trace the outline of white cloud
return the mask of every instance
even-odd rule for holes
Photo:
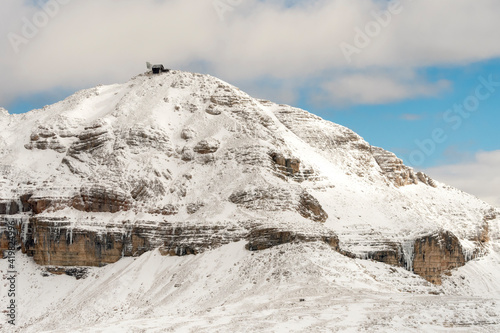
[[[464,191],[475,195],[487,202],[500,208],[500,175],[498,166],[500,165],[500,150],[495,151],[477,153],[472,160],[457,164],[439,166],[425,170],[431,177],[440,181],[458,188]]]
[[[5,37],[0,40],[0,105],[23,94],[47,90],[57,87],[80,88],[97,84],[123,81],[144,69],[144,61],[162,62],[169,67],[198,70],[200,64],[212,74],[236,84],[244,81],[247,87],[253,81],[257,91],[259,81],[266,77],[296,84],[293,89],[304,83],[335,89],[344,82],[366,90],[362,92],[346,88],[347,102],[353,102],[357,96],[366,103],[387,102],[419,96],[430,96],[434,88],[443,89],[443,82],[428,82],[416,76],[404,82],[391,80],[365,72],[376,68],[380,74],[401,71],[412,74],[421,67],[445,64],[461,64],[500,56],[500,44],[495,42],[491,32],[500,30],[500,2],[496,0],[440,0],[402,0],[403,8],[401,13],[392,17],[391,23],[372,39],[370,45],[354,56],[351,65],[347,62],[339,46],[342,42],[353,43],[356,27],[364,28],[373,18],[372,11],[384,9],[388,2],[376,0],[330,0],[300,1],[290,8],[289,1],[245,0],[224,14],[224,21],[220,20],[211,0],[131,0],[118,2],[111,0],[73,0],[60,8],[55,16],[25,45],[20,45],[20,54],[15,54],[7,37],[9,33],[21,34],[25,16],[29,22],[40,9],[23,1],[0,1],[0,35]],[[412,85],[416,88],[415,92],[409,90]]]
[[[437,82],[431,83],[415,77],[401,77],[397,74],[389,75],[382,73],[370,74],[372,73],[365,73],[363,74],[355,74],[338,77],[331,81],[322,84],[323,92],[318,95],[316,99],[323,103],[328,102],[335,104],[381,104],[419,97],[427,97],[436,96],[450,87],[450,82],[443,80]]]

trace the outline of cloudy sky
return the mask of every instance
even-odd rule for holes
[[[0,74],[0,104],[12,113],[26,112],[60,100],[80,89],[102,84],[122,82],[145,70],[145,62],[163,63],[166,67],[212,74],[241,88],[254,96],[300,107],[353,129],[371,143],[393,151],[408,164],[427,171],[433,176],[500,206],[500,176],[496,171],[500,161],[500,45],[498,41],[500,1],[496,0],[320,0],[65,0],[1,0],[0,5]]]

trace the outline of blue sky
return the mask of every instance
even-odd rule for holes
[[[341,108],[316,108],[309,106],[307,100],[302,100],[299,106],[313,110],[323,117],[346,126],[357,132],[373,145],[380,146],[394,152],[408,164],[412,164],[409,156],[412,151],[419,148],[415,141],[423,141],[432,137],[432,131],[436,128],[441,128],[445,131],[448,138],[445,142],[436,143],[436,153],[426,157],[425,161],[415,167],[427,167],[444,164],[460,162],[471,157],[476,152],[482,150],[490,151],[500,149],[500,87],[487,99],[481,102],[476,112],[470,112],[470,118],[464,119],[460,127],[456,129],[452,128],[455,123],[446,122],[442,115],[457,103],[462,104],[467,97],[474,94],[480,77],[488,78],[492,74],[496,81],[500,83],[500,59],[494,59],[489,61],[451,68],[443,67],[435,67],[426,69],[426,74],[431,77],[441,77],[451,81],[450,89],[435,97],[410,99],[393,103],[373,105],[352,105]]]
[[[353,129],[370,143],[392,151],[409,164],[451,184],[500,204],[500,179],[496,168],[500,160],[500,142],[499,125],[500,91],[479,91],[489,93],[487,98],[482,98],[467,118],[451,113],[455,104],[474,101],[481,80],[500,81],[500,44],[496,35],[500,28],[500,1],[494,0],[392,0],[317,0],[313,1],[267,0],[230,1],[226,0],[133,0],[118,2],[111,0],[46,0],[40,1],[0,1],[1,37],[0,46],[0,104],[12,113],[21,113],[59,101],[78,90],[102,84],[125,82],[134,75],[145,71],[145,61],[164,63],[167,67],[211,74],[239,87],[253,96],[296,106]],[[432,137],[435,131],[441,131],[437,141]]]

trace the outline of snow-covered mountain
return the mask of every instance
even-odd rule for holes
[[[498,298],[500,288],[497,279],[500,211],[476,198],[408,168],[394,154],[369,144],[353,131],[296,108],[257,99],[212,76],[177,71],[157,75],[141,74],[126,83],[83,90],[56,104],[21,115],[12,115],[0,108],[0,248],[8,249],[7,224],[15,224],[19,232],[17,239],[23,253],[32,257],[37,266],[20,253],[16,258],[27,270],[20,272],[20,283],[42,285],[42,289],[61,283],[61,291],[48,296],[44,290],[26,291],[21,303],[33,297],[44,298],[37,312],[20,315],[25,330],[40,325],[46,329],[73,329],[101,313],[100,322],[121,332],[117,317],[139,321],[141,311],[152,311],[160,326],[160,312],[191,305],[195,315],[221,329],[224,303],[230,304],[229,318],[244,322],[237,309],[247,303],[262,317],[266,298],[277,317],[287,316],[277,310],[284,301],[275,286],[291,287],[291,296],[313,295],[320,305],[330,309],[333,303],[320,299],[330,292],[347,296],[347,289],[384,292],[401,297],[409,292],[478,297],[487,303],[485,287]],[[302,294],[309,278],[321,279],[314,292]],[[88,277],[83,280],[59,276],[41,276],[41,271]],[[500,320],[496,315],[481,319],[498,328]],[[215,306],[221,315],[215,319],[204,313]],[[486,310],[498,313],[499,307],[493,300]],[[58,322],[71,315],[79,319],[63,324]],[[101,303],[93,310],[89,302],[96,297]],[[141,300],[145,304],[131,304],[132,294]],[[135,281],[145,285],[125,291]],[[123,299],[109,301],[123,290]],[[201,326],[191,321],[184,329]],[[198,301],[185,301],[193,293]],[[123,257],[140,257],[140,263]],[[82,268],[110,264],[104,268]],[[273,303],[265,295],[275,295]],[[414,309],[424,305],[416,301]],[[362,260],[372,259],[386,264]],[[295,315],[301,311],[288,309]]]

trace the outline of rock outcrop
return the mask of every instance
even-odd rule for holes
[[[326,243],[335,250],[339,251],[339,241],[337,236],[332,232],[322,235],[314,234],[310,235],[273,228],[264,228],[262,229],[256,229],[250,232],[248,236],[248,243],[246,246],[247,250],[254,251],[261,250],[287,243],[296,242],[314,242],[318,241]]]
[[[101,121],[98,121],[91,125],[92,126],[85,127],[83,132],[78,135],[78,140],[74,142],[71,146],[69,150],[69,155],[74,158],[79,159],[79,155],[83,153],[90,153],[101,148],[104,148],[106,144],[112,144],[113,140],[113,135],[107,127],[105,123]]]
[[[31,134],[29,143],[25,145],[25,148],[32,150],[32,149],[45,150],[50,149],[60,153],[66,152],[67,148],[63,145],[61,143],[58,135],[48,127],[40,126]]]
[[[468,261],[481,256],[484,252],[481,244],[477,244],[472,252],[468,249],[464,248],[457,237],[452,232],[440,230],[440,231],[398,244],[389,242],[385,245],[386,249],[382,250],[367,252],[364,258],[381,262],[398,267],[403,267],[412,272],[422,277],[433,284],[441,285],[441,278],[443,274],[447,274],[451,270],[465,265]],[[352,257],[356,257],[356,255],[348,254]]]
[[[121,257],[137,256],[158,247],[163,255],[175,255],[179,256],[197,253],[245,238],[248,232],[236,224],[228,223],[205,225],[183,222],[167,222],[139,221],[132,223],[110,223],[104,227],[97,225],[88,225],[82,221],[78,222],[73,219],[61,218],[31,217],[29,221],[29,228],[19,241],[23,243],[23,251],[34,258],[35,262],[41,265],[58,266],[101,266],[118,261]]]
[[[434,181],[427,175],[421,172],[415,173],[413,169],[404,165],[403,161],[394,154],[379,147],[371,147],[372,153],[377,163],[386,177],[395,185],[399,187],[408,185],[417,184],[419,181],[426,185],[436,187]]]
[[[456,236],[449,232],[441,231],[441,232],[420,238],[415,240],[414,249],[413,272],[421,276],[430,282],[436,284],[441,284],[441,275],[445,272],[458,267],[465,265],[466,261],[464,250]]]
[[[116,187],[94,184],[82,186],[78,191],[74,191],[66,196],[55,196],[51,193],[43,192],[30,196],[28,203],[33,210],[33,214],[39,214],[48,210],[55,211],[70,207],[83,212],[89,212],[114,213],[120,211],[126,211],[130,209],[133,201],[131,195]]]
[[[229,201],[247,209],[254,210],[279,211],[296,211],[304,217],[317,222],[325,222],[328,217],[327,213],[323,210],[319,202],[311,195],[304,191],[299,192],[293,189],[274,187],[266,188],[252,188],[245,190],[241,190],[234,193],[229,197]]]
[[[220,143],[218,140],[214,139],[208,139],[198,142],[196,145],[193,149],[195,153],[202,154],[208,154],[216,152],[219,148],[220,147]]]

